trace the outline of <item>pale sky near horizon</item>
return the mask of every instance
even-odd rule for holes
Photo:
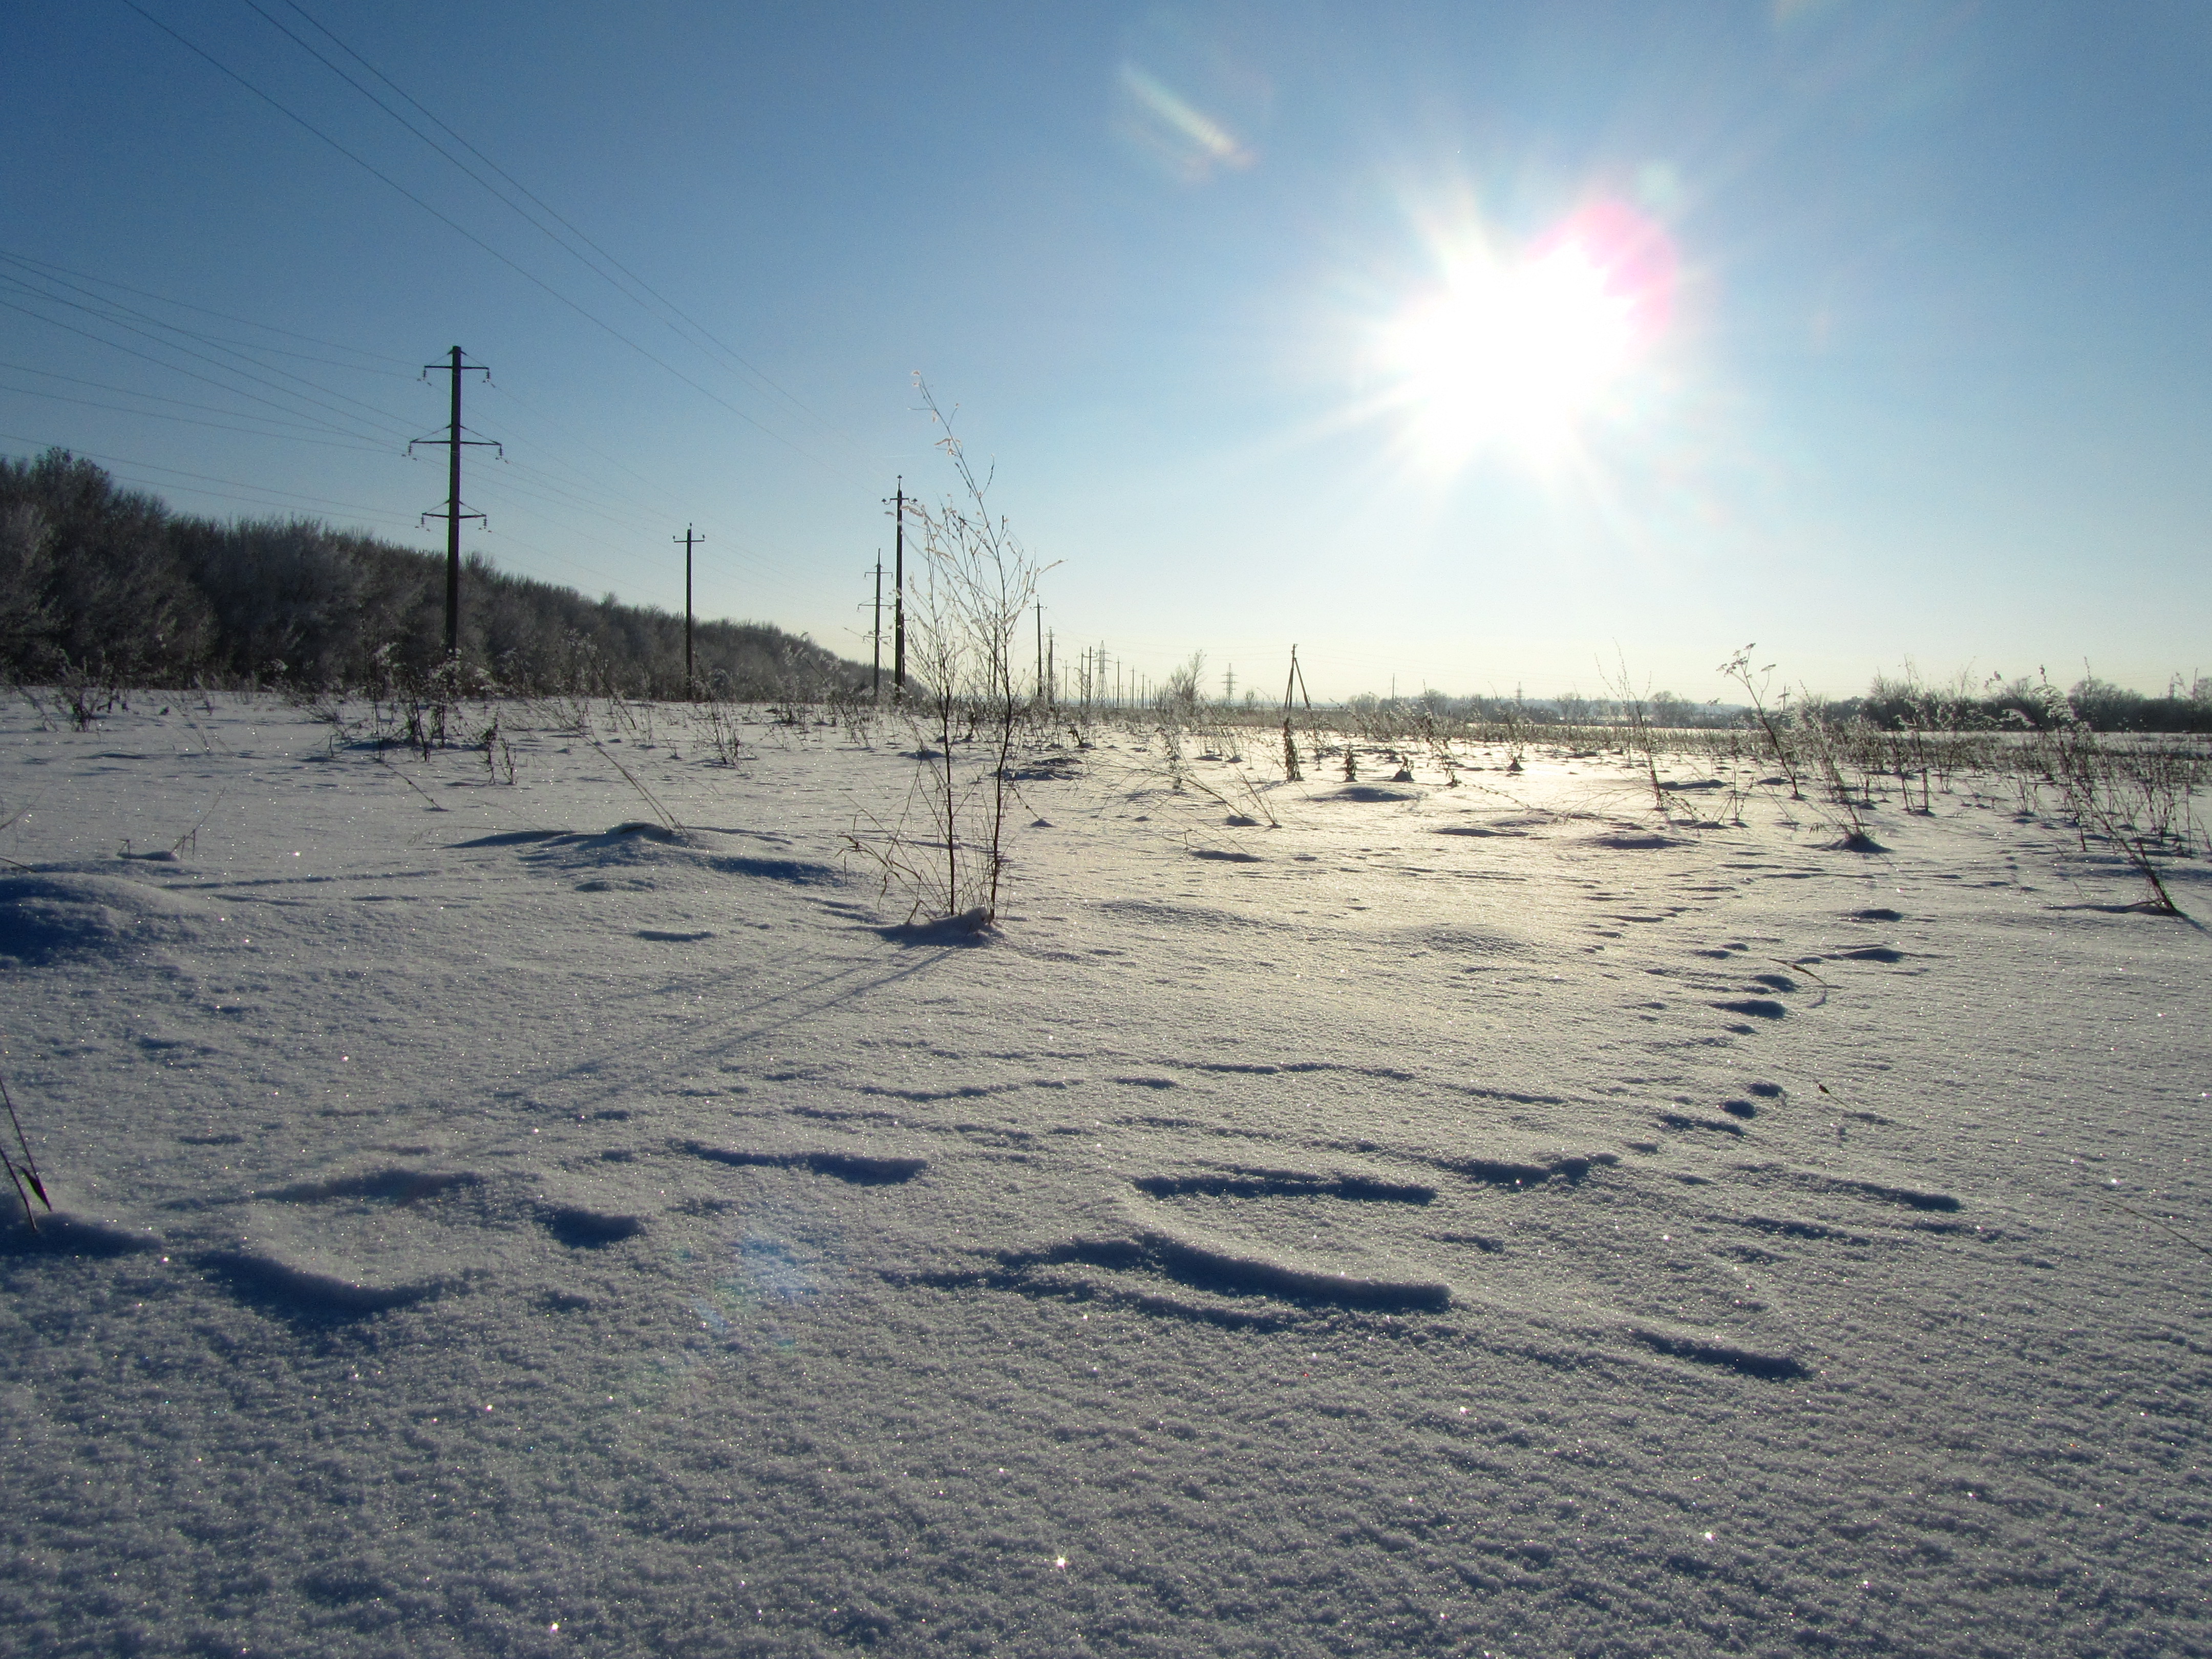
[[[700,612],[771,620],[866,660],[866,604],[895,479],[935,496],[953,483],[910,384],[921,371],[996,479],[991,500],[1043,561],[1046,625],[1155,677],[1193,651],[1273,699],[1294,641],[1315,694],[1599,690],[1605,668],[1698,699],[1726,694],[1714,666],[1747,641],[1790,683],[1848,695],[1879,672],[2103,677],[2151,692],[2212,669],[2211,7],[2175,0],[2112,5],[1772,0],[1711,4],[431,5],[415,0],[88,0],[16,9],[0,67],[0,454],[65,445],[190,513],[307,514],[441,548],[441,453],[401,454],[445,419],[444,386],[417,376],[456,343],[493,375],[467,389],[467,422],[510,460],[470,459],[468,546],[524,574],[680,609],[684,528],[698,526]],[[496,165],[622,270],[599,275],[308,53],[312,46],[497,185]]]

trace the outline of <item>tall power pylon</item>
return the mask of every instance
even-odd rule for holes
[[[503,447],[494,441],[463,438],[461,380],[465,372],[481,372],[489,382],[487,366],[465,364],[463,349],[457,345],[451,348],[447,362],[424,365],[423,379],[432,371],[442,369],[451,375],[451,410],[448,436],[442,438],[422,438],[410,442],[409,453],[418,445],[449,448],[449,494],[444,511],[422,514],[420,523],[441,517],[447,524],[447,561],[446,607],[446,650],[449,662],[458,658],[459,630],[459,523],[469,517],[485,523],[485,514],[465,511],[461,498],[461,450],[465,447],[490,447],[499,450],[503,459]]]

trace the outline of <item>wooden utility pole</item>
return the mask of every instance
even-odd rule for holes
[[[461,450],[467,446],[501,447],[495,441],[464,439],[462,419],[462,376],[465,372],[482,372],[489,381],[488,367],[465,364],[463,349],[453,346],[445,362],[424,365],[423,380],[434,370],[442,370],[451,375],[449,434],[444,438],[421,438],[410,442],[410,453],[416,445],[449,447],[449,493],[444,511],[422,514],[419,523],[442,517],[447,526],[447,557],[445,622],[447,658],[449,662],[458,659],[459,637],[459,526],[464,518],[486,521],[483,514],[465,511],[461,499]]]
[[[1304,679],[1297,660],[1297,646],[1292,645],[1283,706],[1283,730],[1284,757],[1286,781],[1301,781],[1303,777],[1293,732],[1292,700],[1294,693],[1304,693]],[[1307,709],[1310,712],[1310,695],[1305,700]]]
[[[905,499],[900,474],[894,498],[889,504],[894,507],[895,528],[894,597],[894,700],[902,700],[905,685],[905,633],[903,612],[903,538]]]
[[[873,626],[872,629],[873,660],[872,670],[872,700],[879,702],[882,647],[882,586],[883,564],[878,549],[874,568],[875,585]]]
[[[685,550],[685,700],[696,700],[693,646],[694,617],[693,608],[693,549],[695,541],[703,543],[704,536],[696,536],[693,529],[689,525],[682,538],[672,538],[672,541],[681,539]]]

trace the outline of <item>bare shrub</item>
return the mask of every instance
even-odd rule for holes
[[[2050,781],[2057,787],[2084,851],[2093,833],[2118,852],[2148,889],[2147,896],[2136,908],[2152,914],[2183,917],[2165,882],[2160,863],[2191,847],[2194,793],[2212,776],[2212,764],[2200,756],[2154,748],[2139,751],[2100,738],[2063,694],[2045,684],[2044,702],[2048,724],[2033,738],[2029,750]]]
[[[934,508],[917,501],[911,507],[921,531],[920,571],[906,605],[909,694],[904,707],[921,765],[903,815],[894,824],[876,821],[848,836],[850,849],[877,865],[887,891],[896,884],[913,897],[909,917],[960,918],[980,928],[995,919],[1005,862],[1004,832],[1012,800],[1012,751],[1027,726],[1029,699],[1016,684],[1021,627],[1043,568],[988,502],[992,475],[976,477],[945,414],[918,374],[915,384],[958,480],[959,490]],[[928,829],[921,836],[909,831],[917,810]]]

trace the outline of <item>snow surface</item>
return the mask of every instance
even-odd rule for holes
[[[1621,769],[1590,757],[1395,784],[1315,778],[1259,791],[1282,825],[1242,824],[1127,733],[1024,782],[999,927],[916,931],[839,852],[858,813],[897,811],[912,743],[757,722],[733,769],[670,708],[516,734],[511,787],[471,750],[376,758],[275,700],[150,698],[82,735],[0,714],[0,949],[7,1078],[61,1215],[2,1238],[0,1644],[14,1654],[2208,1654],[2207,933],[2137,913],[2126,873],[1987,795],[1939,794],[1933,818],[1876,812],[1879,856],[1823,849],[1818,823],[1767,792],[1736,828],[1664,824]],[[2212,915],[2212,882],[2182,864],[2176,897]],[[1231,768],[1193,770],[1237,799]]]

